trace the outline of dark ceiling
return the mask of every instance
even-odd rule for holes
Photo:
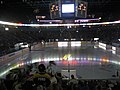
[[[50,19],[49,10],[49,4],[52,2],[57,1],[59,0],[0,0],[0,20],[11,21],[19,22],[30,23],[30,22],[35,20],[35,16],[38,15],[46,15],[48,19],[49,17]],[[89,17],[91,15],[95,15],[95,17],[102,17],[102,20],[107,21],[113,20],[117,20],[120,19],[120,1],[118,0],[84,0],[82,1],[87,1],[88,3],[88,13]]]

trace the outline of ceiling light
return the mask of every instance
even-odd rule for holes
[[[5,30],[8,31],[10,29],[6,27]]]

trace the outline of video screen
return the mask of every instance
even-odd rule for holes
[[[62,4],[62,13],[74,13],[75,12],[75,8],[74,4]]]

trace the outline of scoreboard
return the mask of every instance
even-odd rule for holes
[[[85,18],[87,17],[87,2],[79,1],[78,0],[77,4],[76,17]]]
[[[76,4],[75,6],[75,0],[61,0],[60,4],[61,2],[60,6],[61,10],[60,14],[61,12],[61,17],[64,18],[71,18],[75,17],[75,8]]]
[[[50,6],[50,13],[51,19],[59,18],[60,17],[59,10],[59,3],[57,2],[53,3],[51,3]]]
[[[51,19],[66,18],[76,18],[74,17],[81,18],[86,18],[87,16],[87,2],[86,2],[79,0],[59,0],[58,2],[54,2],[50,4],[50,13]]]

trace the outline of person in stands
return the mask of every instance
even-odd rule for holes
[[[49,65],[47,67],[46,72],[50,74],[51,76],[51,74],[54,75],[58,72],[60,72],[60,70],[54,61],[49,61]]]
[[[29,78],[28,79],[29,84],[28,82],[27,85],[30,85],[30,82],[32,84],[32,87],[30,89],[34,87],[39,88],[37,87],[42,86],[42,88],[46,88],[49,87],[50,83],[51,85],[51,76],[47,73],[46,72],[46,68],[44,64],[40,64],[38,67],[39,72],[35,74],[32,74],[34,75]],[[26,90],[28,89],[27,87]],[[31,82],[29,81],[33,81]],[[37,90],[37,89],[36,88],[36,90]]]
[[[78,84],[78,80],[73,76],[75,75],[71,75],[71,79],[67,84],[69,89],[67,90],[76,90],[76,88]]]
[[[78,84],[78,80],[73,76],[75,75],[71,75],[71,79],[68,83],[68,85],[72,83],[74,84]]]
[[[7,89],[5,85],[4,80],[0,79],[0,90],[7,90]]]

